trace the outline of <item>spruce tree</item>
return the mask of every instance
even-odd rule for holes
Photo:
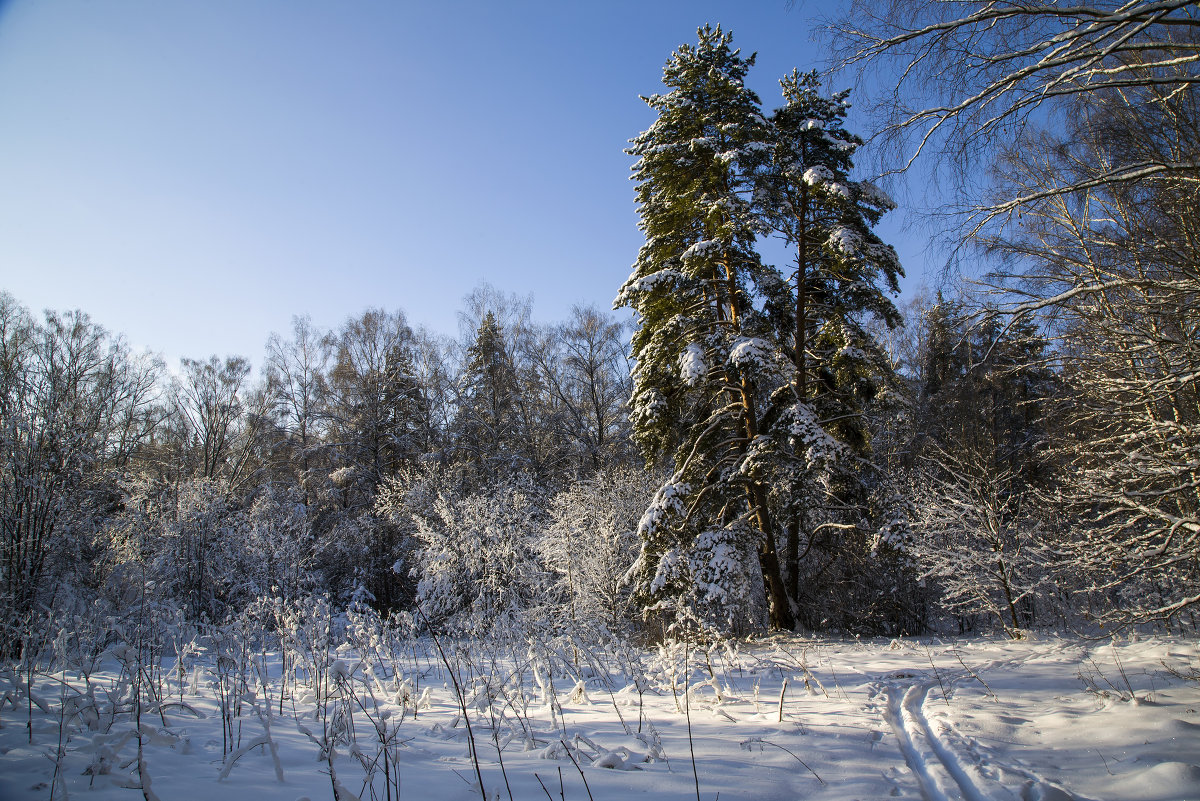
[[[482,320],[473,343],[468,349],[463,369],[458,381],[459,408],[457,429],[459,433],[457,443],[464,461],[483,470],[485,475],[507,474],[515,469],[525,449],[519,441],[521,428],[515,407],[519,390],[517,375],[509,357],[504,334],[493,313],[489,310]]]

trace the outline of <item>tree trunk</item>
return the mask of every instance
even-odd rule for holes
[[[787,596],[792,603],[797,603],[799,598],[799,544],[802,512],[797,512],[789,522],[787,533],[784,558],[787,571],[786,588]]]
[[[808,299],[807,286],[807,224],[808,192],[806,186],[802,189],[799,218],[800,224],[797,248],[797,254],[794,362],[796,369],[795,389],[797,401],[803,403],[808,399],[808,385],[806,364]],[[797,512],[789,522],[784,554],[787,577],[786,595],[791,603],[799,603],[799,545],[802,522],[802,512]]]
[[[756,482],[750,486],[750,494],[758,523],[764,535],[759,551],[759,559],[769,603],[771,628],[789,631],[795,629],[795,622],[783,580],[774,541],[774,536],[771,528],[766,493],[761,484]]]

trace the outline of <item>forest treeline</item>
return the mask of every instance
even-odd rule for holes
[[[630,142],[644,245],[615,302],[634,311],[632,331],[607,312],[577,307],[558,325],[534,325],[529,301],[485,286],[466,298],[459,341],[411,329],[400,310],[371,309],[326,332],[305,318],[269,340],[257,375],[245,357],[183,359],[175,372],[78,312],[34,314],[0,294],[0,624],[10,645],[44,621],[153,598],[190,619],[216,621],[262,597],[293,601],[317,594],[418,615],[431,624],[465,634],[520,620],[654,633],[678,623],[743,634],[775,628],[872,634],[1151,622],[1192,627],[1200,593],[1200,122],[1195,96],[1197,19],[1188,4],[1140,3],[1085,14],[1024,6],[916,4],[839,29],[846,62],[908,64],[882,135],[938,151],[940,169],[989,157],[987,189],[956,206],[964,253],[989,265],[980,278],[894,304],[901,264],[873,227],[895,204],[878,185],[853,177],[862,137],[847,128],[848,92],[827,92],[816,72],[785,75],[774,112],[744,85],[753,63],[720,28],[706,27],[668,59],[652,126]],[[792,263],[767,265],[758,247],[768,237],[785,244]]]

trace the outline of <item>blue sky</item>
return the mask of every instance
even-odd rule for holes
[[[0,0],[0,285],[32,309],[79,307],[135,345],[162,352],[169,359],[238,353],[259,362],[269,332],[289,332],[291,315],[306,314],[327,328],[370,306],[404,309],[412,324],[455,335],[461,297],[482,282],[533,297],[538,320],[561,320],[574,302],[609,307],[641,244],[624,144],[654,119],[637,95],[657,92],[665,58],[706,22],[722,23],[743,50],[760,52],[750,80],[769,110],[776,105],[777,79],[792,69],[821,66],[825,58],[811,36],[815,16],[836,8],[836,2],[623,2],[405,2],[401,0],[209,0],[203,3],[144,0]],[[923,252],[898,231],[898,218],[880,230],[899,245],[911,282],[919,281]]]

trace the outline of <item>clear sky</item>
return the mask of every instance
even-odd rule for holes
[[[292,315],[307,314],[327,328],[370,306],[404,309],[411,323],[455,335],[461,298],[481,282],[534,298],[537,319],[561,320],[574,302],[609,307],[641,244],[624,146],[654,119],[638,95],[659,91],[663,61],[703,23],[722,23],[743,50],[760,52],[750,80],[769,110],[777,106],[777,79],[792,69],[822,66],[825,57],[810,36],[815,16],[836,8],[836,0],[738,2],[411,0],[102,0],[0,0],[0,285],[33,310],[81,308],[104,326],[168,357],[242,354],[259,363],[269,332],[287,333]],[[919,281],[923,252],[900,236],[896,220],[880,230],[898,244],[911,281]]]

